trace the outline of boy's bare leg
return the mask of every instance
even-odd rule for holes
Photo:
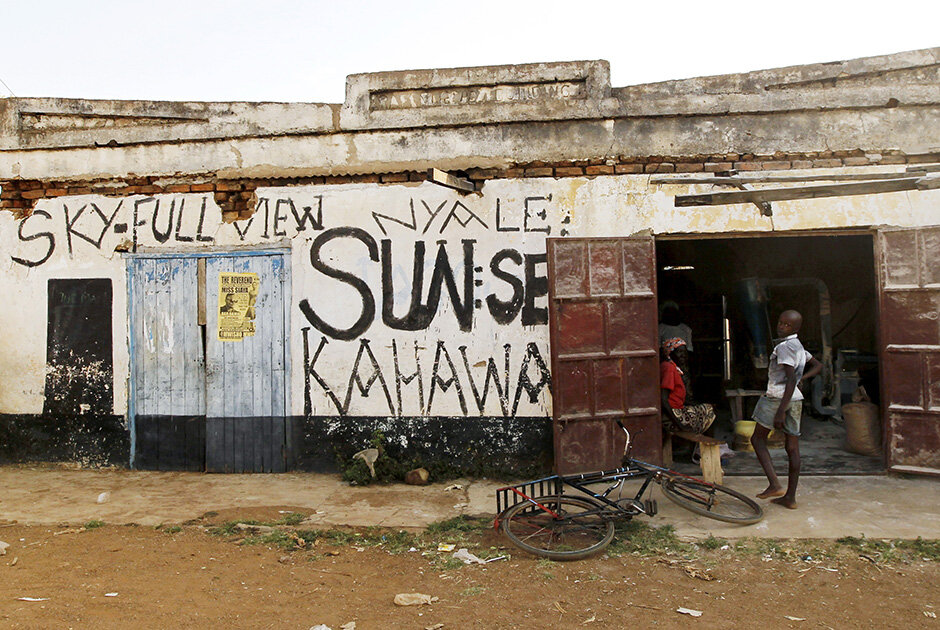
[[[774,470],[770,454],[767,445],[767,440],[770,430],[759,424],[757,424],[751,438],[751,443],[754,448],[757,457],[768,479],[769,483],[768,488],[755,496],[762,499],[782,496],[784,491]]]
[[[786,493],[781,497],[773,499],[773,502],[791,509],[797,509],[797,504],[795,498],[801,465],[801,461],[799,449],[799,437],[787,434],[785,446],[788,457],[788,485]]]

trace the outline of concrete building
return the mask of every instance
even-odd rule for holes
[[[663,301],[675,301],[693,332],[696,395],[717,405],[725,431],[759,386],[769,341],[767,319],[788,306],[805,312],[805,345],[828,366],[812,397],[818,425],[841,430],[842,407],[862,384],[881,410],[883,454],[859,464],[861,470],[940,472],[940,194],[935,189],[940,160],[940,48],[857,60],[614,88],[604,60],[350,75],[344,104],[142,102],[20,98],[0,99],[0,291],[7,305],[0,313],[0,460],[53,459],[144,468],[231,471],[328,470],[383,431],[391,453],[472,471],[594,467],[616,460],[622,441],[613,419],[624,419],[636,435],[636,454],[660,458],[657,318]],[[833,473],[831,457],[820,452],[816,468]]]

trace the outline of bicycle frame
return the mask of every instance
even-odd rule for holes
[[[601,510],[585,512],[588,514],[598,514],[607,518],[629,518],[638,513],[653,515],[641,501],[642,497],[653,482],[660,483],[664,474],[680,476],[695,479],[686,475],[630,457],[631,444],[630,433],[618,419],[619,425],[626,435],[624,450],[625,466],[607,471],[597,471],[566,476],[554,475],[512,486],[507,486],[497,489],[497,515],[493,525],[498,527],[502,513],[507,509],[518,503],[526,501],[557,518],[557,514],[534,498],[553,494],[563,495],[565,487],[571,487],[599,502],[602,506]],[[617,502],[608,498],[611,492],[629,479],[635,479],[645,476],[645,481],[631,500],[630,504],[634,511],[626,509]],[[586,486],[599,483],[611,483],[603,493],[595,492]],[[714,485],[697,479],[701,484]]]

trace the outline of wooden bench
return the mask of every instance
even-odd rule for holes
[[[700,453],[700,465],[702,473],[702,478],[706,481],[719,484],[723,483],[723,473],[720,456],[720,446],[724,441],[704,435],[685,432],[670,432],[666,431],[663,446],[663,458],[664,466],[669,467],[672,463],[672,443],[671,438],[674,436],[698,444]]]

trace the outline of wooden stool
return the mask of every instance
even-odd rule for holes
[[[723,481],[723,473],[720,456],[720,446],[724,441],[703,435],[686,432],[670,432],[666,431],[663,447],[663,456],[664,466],[670,466],[672,462],[672,454],[671,437],[674,436],[698,444],[700,453],[700,464],[703,480],[720,485]]]

